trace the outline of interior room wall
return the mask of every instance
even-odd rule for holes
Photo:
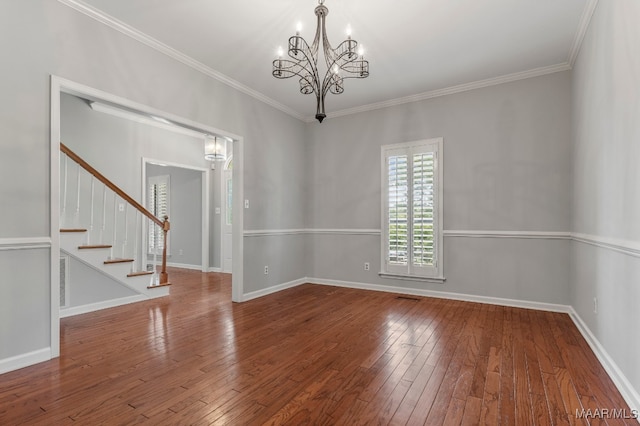
[[[640,194],[638,187],[640,172],[637,161],[640,156],[640,52],[640,3],[633,0],[599,1],[573,70],[573,125],[574,129],[573,164],[574,171],[573,230],[579,240],[573,243],[574,265],[571,283],[570,302],[578,314],[628,380],[637,404],[640,404],[640,341],[637,337],[637,327],[640,322],[640,284]]]
[[[321,125],[308,124],[310,151],[308,203],[311,246],[310,276],[318,279],[365,283],[391,287],[418,289],[560,304],[569,303],[570,242],[567,235],[570,229],[571,183],[571,76],[568,71],[328,120]],[[444,137],[444,231],[456,231],[456,236],[444,234],[444,284],[386,279],[378,276],[381,266],[381,145]],[[562,233],[566,238],[548,237],[549,233]],[[371,271],[364,271],[363,262],[371,262]],[[513,238],[503,238],[506,231]],[[325,229],[333,232],[312,232]]]
[[[168,175],[170,179],[170,201],[169,206],[171,228],[168,246],[170,250],[167,261],[170,266],[186,267],[192,269],[202,269],[202,240],[203,236],[202,221],[202,183],[203,175],[201,171],[170,166],[163,166],[152,164],[147,164],[147,178],[151,177]],[[219,236],[218,241],[215,245],[219,246]]]

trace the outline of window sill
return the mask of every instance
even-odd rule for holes
[[[444,277],[429,277],[412,275],[396,274],[384,272],[379,272],[379,276],[382,278],[394,279],[414,281],[428,282],[437,283],[444,283],[447,279]]]

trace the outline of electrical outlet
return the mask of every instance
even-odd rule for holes
[[[244,208],[247,209],[249,208],[249,201],[250,200],[246,199],[244,201]]]
[[[183,254],[183,249],[179,249],[179,255],[182,256]]]
[[[370,264],[369,262],[365,262],[364,265],[364,269],[365,271],[369,271],[370,269]]]
[[[124,212],[125,208],[125,207],[124,203],[119,203],[118,208],[120,212]]]
[[[220,207],[216,207],[215,210],[215,214],[217,215],[221,214],[221,209]]]
[[[594,297],[593,300],[593,310],[594,314],[597,314],[598,312],[598,302],[597,297]]]
[[[264,273],[266,276],[269,272],[269,268],[268,266],[264,266]]]

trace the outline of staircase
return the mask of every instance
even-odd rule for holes
[[[110,258],[112,245],[86,245],[87,229],[60,229],[60,246],[62,251],[96,270],[104,274],[140,294],[153,298],[169,295],[169,283],[153,283],[156,276],[153,271],[131,271],[135,260],[131,258]]]
[[[61,251],[90,267],[97,272],[107,276],[146,298],[155,298],[169,295],[169,284],[166,268],[166,253],[167,233],[170,229],[168,218],[159,219],[82,159],[67,147],[61,143],[61,186],[62,190],[60,242]],[[155,249],[162,249],[162,260],[160,272],[156,263],[157,256],[148,259],[145,243],[149,237],[142,231],[153,232],[153,241],[162,246]]]

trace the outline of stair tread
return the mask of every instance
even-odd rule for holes
[[[60,231],[62,233],[76,233],[87,232],[87,229],[75,228],[61,228]]]
[[[116,258],[112,259],[109,259],[104,261],[104,264],[109,264],[122,263],[133,262],[134,260],[135,259]]]
[[[169,286],[172,284],[167,282],[167,283],[160,284],[156,285],[147,286],[148,290],[149,289],[159,288]]]
[[[104,244],[106,245],[86,245],[78,246],[78,249],[99,249],[108,248],[112,248],[112,245],[108,245]]]
[[[151,271],[136,271],[138,272],[133,272],[128,274],[127,277],[131,277],[149,275],[151,275],[155,272]]]

